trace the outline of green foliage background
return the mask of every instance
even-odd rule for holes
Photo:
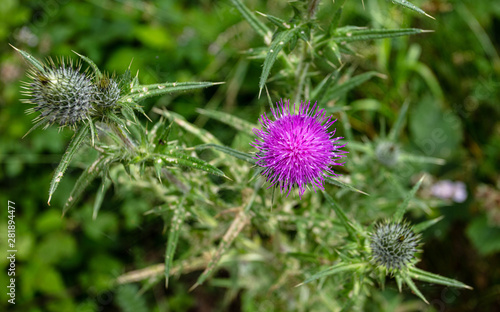
[[[70,1],[66,0],[36,1],[3,0],[0,6],[0,160],[1,254],[6,250],[7,200],[16,201],[17,272],[16,307],[8,305],[5,291],[0,292],[0,308],[15,311],[255,311],[286,309],[269,299],[254,302],[254,294],[245,293],[243,285],[269,285],[263,280],[234,281],[233,265],[225,266],[196,290],[188,291],[203,270],[203,265],[186,262],[165,288],[163,283],[115,285],[115,280],[124,273],[164,262],[166,236],[163,220],[154,214],[144,214],[155,206],[152,194],[132,187],[128,191],[109,189],[98,217],[92,220],[92,206],[98,186],[93,184],[77,207],[61,219],[61,210],[78,176],[88,162],[89,155],[81,154],[69,170],[48,207],[46,203],[48,186],[54,170],[72,134],[69,130],[58,131],[56,127],[35,131],[21,139],[30,127],[32,117],[24,114],[25,104],[20,103],[20,80],[26,80],[26,65],[8,43],[39,57],[67,56],[76,59],[72,50],[89,57],[103,69],[120,74],[131,64],[132,73],[140,69],[141,83],[197,81],[226,81],[224,86],[146,100],[145,112],[153,107],[165,107],[213,134],[224,144],[249,152],[248,137],[219,122],[198,114],[197,108],[216,109],[255,123],[260,113],[268,110],[265,96],[258,98],[262,58],[249,58],[243,51],[262,45],[262,41],[229,1],[116,1],[106,0]],[[445,166],[427,166],[433,180],[448,179],[465,181],[469,197],[463,204],[433,201],[429,215],[413,214],[415,221],[445,215],[443,220],[425,232],[421,268],[459,280],[475,288],[471,291],[453,289],[429,284],[419,287],[432,305],[426,306],[409,293],[399,294],[393,284],[374,294],[373,311],[492,311],[500,309],[500,146],[500,2],[485,0],[428,0],[414,2],[434,17],[435,21],[380,0],[365,0],[364,5],[357,1],[346,1],[341,21],[343,25],[369,26],[378,28],[417,27],[435,32],[356,45],[357,54],[347,61],[354,72],[378,71],[386,78],[372,78],[342,98],[351,108],[345,111],[357,141],[377,141],[381,127],[381,116],[392,126],[405,100],[410,103],[407,125],[399,137],[406,151],[447,159]],[[244,1],[253,10],[288,18],[293,11],[285,1]],[[190,235],[182,235],[178,245],[178,260],[188,259],[190,247],[202,243],[206,229],[193,227]],[[389,185],[386,192],[369,190],[372,205],[390,206],[398,196]],[[271,228],[268,236],[252,240],[252,249],[275,247],[269,251],[279,255],[278,241]],[[272,299],[304,279],[283,276],[268,293]],[[242,189],[225,187],[218,195],[221,201],[242,205]],[[353,213],[361,224],[380,215],[364,205]],[[269,80],[268,85],[273,102],[281,97],[272,90],[295,88]],[[330,2],[324,1],[317,18],[326,29]],[[410,179],[419,168],[399,168],[396,174]],[[216,236],[222,237],[233,216],[224,216]],[[248,267],[257,271],[247,275],[273,279],[264,268]],[[345,135],[340,114],[336,134]],[[7,285],[7,274],[0,274],[0,285]],[[289,229],[290,241],[302,232]],[[8,261],[2,255],[0,267],[7,269]],[[193,145],[201,143],[197,137],[187,137]],[[321,263],[325,259],[309,259],[304,263]],[[279,63],[270,72],[277,75]],[[354,151],[346,160],[357,157]],[[253,180],[247,187],[254,188]]]

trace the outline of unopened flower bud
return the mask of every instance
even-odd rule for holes
[[[398,223],[386,221],[376,225],[374,231],[371,235],[370,240],[370,245],[372,252],[372,260],[378,265],[384,266],[390,270],[405,268],[415,260],[415,253],[419,250],[417,249],[420,239],[420,235],[413,232],[411,226],[406,223]]]
[[[67,64],[63,61],[57,66],[51,61],[43,72],[36,69],[32,68],[30,75],[32,82],[24,84],[25,92],[30,98],[23,101],[37,106],[27,110],[28,114],[39,111],[41,114],[35,118],[35,122],[43,124],[46,127],[57,122],[61,126],[73,126],[79,123],[83,120],[89,118],[92,107],[91,105],[95,91],[95,88],[90,78],[87,74],[79,72],[80,66],[73,67],[72,63]]]

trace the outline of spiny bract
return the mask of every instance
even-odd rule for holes
[[[398,223],[387,221],[375,225],[375,229],[370,238],[370,245],[372,252],[372,260],[378,265],[385,266],[388,270],[400,269],[412,264],[415,259],[415,253],[419,250],[417,249],[420,239],[420,235],[414,233],[410,225],[406,223]]]
[[[97,91],[95,95],[95,104],[103,108],[111,108],[115,106],[120,97],[120,89],[117,82],[112,78],[111,79],[108,75],[104,75],[97,81],[96,85]]]
[[[274,120],[269,119],[265,113],[260,119],[261,129],[252,129],[258,138],[250,144],[259,150],[254,157],[257,161],[257,165],[263,168],[262,173],[272,185],[279,185],[282,192],[286,191],[288,196],[293,187],[298,187],[300,197],[304,194],[306,186],[310,183],[316,192],[316,188],[324,189],[323,184],[326,176],[337,176],[329,166],[344,164],[337,161],[347,152],[339,150],[346,145],[337,142],[342,137],[334,137],[335,131],[329,132],[329,128],[336,120],[332,121],[332,117],[326,117],[323,109],[317,110],[317,102],[311,108],[309,103],[301,102],[297,114],[295,114],[295,103],[292,108],[288,100],[285,105],[281,99],[276,108],[271,107]]]
[[[81,65],[73,66],[72,62],[67,63],[63,59],[57,67],[51,59],[49,65],[44,67],[44,72],[32,67],[29,77],[32,79],[32,83],[25,83],[24,87],[27,91],[23,92],[30,98],[23,101],[37,106],[27,110],[27,113],[41,112],[41,114],[34,119],[36,126],[43,125],[47,127],[57,122],[61,126],[73,126],[90,117],[92,108],[92,103],[95,92],[95,87],[92,83],[91,78],[85,73],[80,73]]]

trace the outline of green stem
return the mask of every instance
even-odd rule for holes
[[[296,81],[296,92],[294,96],[294,103],[300,103],[301,98],[302,94],[302,90],[304,87],[305,82],[305,78],[306,78],[309,66],[309,62],[306,62],[307,55],[308,51],[307,42],[303,42],[301,55],[300,56],[299,63],[297,69],[295,73]]]

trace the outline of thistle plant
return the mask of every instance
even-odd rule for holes
[[[426,201],[415,196],[422,180],[411,186],[411,174],[424,172],[445,161],[409,151],[402,135],[410,103],[396,103],[400,109],[387,136],[385,127],[386,117],[380,117],[380,132],[368,139],[352,131],[351,98],[346,96],[362,84],[386,76],[374,71],[361,72],[352,60],[356,55],[357,43],[420,34],[427,31],[415,28],[383,29],[339,25],[344,2],[323,3],[315,0],[291,3],[292,16],[276,16],[251,11],[241,0],[231,0],[232,4],[260,38],[261,45],[242,52],[244,57],[256,61],[262,66],[259,80],[255,82],[255,95],[262,104],[259,119],[242,118],[210,107],[196,110],[202,117],[217,120],[236,133],[230,145],[224,144],[210,132],[171,109],[155,107],[148,113],[138,104],[146,98],[218,85],[213,82],[164,83],[144,85],[127,70],[120,76],[104,73],[87,57],[77,54],[90,69],[82,70],[82,64],[68,61],[42,63],[26,52],[16,49],[31,65],[26,102],[35,106],[29,112],[40,112],[33,128],[55,124],[76,130],[49,186],[49,202],[77,150],[93,150],[96,156],[79,177],[63,209],[63,214],[77,204],[88,186],[96,179],[102,180],[93,204],[93,218],[97,218],[108,189],[113,185],[116,193],[124,196],[138,192],[149,208],[144,214],[158,217],[165,221],[165,239],[164,258],[157,263],[122,274],[115,281],[117,285],[144,282],[142,294],[155,282],[164,281],[167,288],[185,273],[198,272],[198,277],[191,290],[210,281],[225,289],[224,308],[241,293],[248,311],[324,311],[361,311],[392,278],[402,293],[404,285],[426,303],[426,299],[414,281],[470,289],[466,284],[418,268],[423,231],[440,220]],[[405,0],[394,0],[393,3],[427,16],[425,12]],[[328,10],[326,28],[317,19],[322,9]],[[212,278],[219,268],[225,269],[230,278]],[[409,176],[402,174],[400,169],[409,164],[413,166]],[[276,198],[267,188],[279,188],[283,195]],[[430,219],[413,225],[416,217]],[[120,296],[123,305],[133,296]],[[296,189],[299,196],[288,196]]]
[[[103,178],[103,183],[107,184],[107,174],[112,163],[122,163],[126,166],[139,163],[144,171],[146,166],[153,166],[159,176],[162,167],[167,165],[186,166],[210,172],[217,175],[225,176],[220,170],[197,158],[174,152],[170,148],[158,146],[159,142],[168,138],[168,130],[162,122],[157,123],[154,129],[146,137],[146,129],[139,123],[135,114],[137,112],[149,118],[138,103],[149,97],[175,92],[207,87],[219,84],[209,82],[169,83],[146,85],[140,85],[137,74],[133,79],[128,69],[119,79],[101,72],[92,60],[82,55],[76,54],[87,63],[93,72],[90,75],[88,69],[82,72],[81,62],[74,66],[72,61],[61,61],[57,64],[50,59],[45,65],[28,53],[13,47],[29,62],[31,82],[25,83],[26,94],[30,97],[23,102],[37,106],[27,110],[28,113],[41,112],[34,120],[35,124],[27,133],[43,125],[45,128],[55,123],[73,128],[75,133],[55,172],[50,186],[48,205],[74,155],[89,139],[92,147],[102,154],[81,176],[69,197],[64,212],[72,206],[90,182],[100,174]],[[110,144],[105,141],[95,143],[95,137],[98,131],[109,137],[115,144]],[[170,151],[167,156],[157,151],[166,149]],[[131,129],[138,136],[133,138]],[[94,209],[98,211],[98,205]]]
[[[320,279],[337,274],[354,274],[354,284],[352,285],[353,297],[344,303],[344,307],[351,307],[357,305],[356,300],[365,300],[364,296],[371,293],[370,289],[374,286],[373,281],[377,281],[380,285],[384,286],[388,275],[394,277],[401,292],[404,283],[419,297],[426,303],[429,303],[412,280],[417,280],[454,287],[470,289],[472,288],[461,282],[422,270],[416,267],[419,260],[417,256],[419,249],[421,232],[441,220],[442,218],[426,221],[413,226],[402,220],[408,205],[419,188],[425,176],[415,185],[404,200],[397,208],[392,218],[386,220],[369,227],[365,227],[353,220],[349,220],[341,208],[331,196],[324,192],[325,197],[335,211],[347,234],[347,238],[350,243],[340,248],[340,262],[313,274],[298,286]]]

